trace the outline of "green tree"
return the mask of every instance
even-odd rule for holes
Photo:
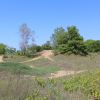
[[[83,37],[81,36],[80,35],[78,29],[74,26],[70,26],[66,29],[68,30],[66,31],[62,28],[58,28],[55,30],[53,35],[52,36],[52,41],[54,48],[55,52],[63,54],[67,53],[65,54],[72,54],[73,53],[74,54],[87,55],[86,47],[84,43]]]
[[[71,40],[83,41],[83,37],[81,36],[80,35],[79,30],[75,27],[77,26],[69,26],[68,28],[67,26],[67,31],[68,35],[67,33],[68,40],[72,41]]]
[[[16,54],[16,49],[17,48],[7,47],[5,49],[5,54],[10,55]]]
[[[85,44],[86,46],[88,51],[91,52],[100,52],[100,40],[87,40],[86,42],[85,40]]]
[[[50,41],[47,41],[46,43],[41,46],[42,50],[51,50],[52,49]]]
[[[0,54],[5,54],[5,51],[6,45],[2,44],[0,44]]]
[[[60,27],[60,28],[55,29],[53,34],[51,38],[52,45],[54,48],[57,47],[62,44],[66,44],[68,40],[67,36],[67,32],[63,29],[65,28]]]

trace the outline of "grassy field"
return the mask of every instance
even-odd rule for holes
[[[14,56],[9,56],[2,59],[6,62],[20,62],[25,61],[31,59],[31,58],[25,56],[21,56],[13,55]]]
[[[43,76],[48,74],[52,72],[54,72],[60,70],[60,68],[58,67],[52,66],[47,68],[45,67],[36,67],[32,68],[29,66],[24,64],[11,62],[6,62],[4,63],[0,63],[0,72],[5,71],[5,72],[9,72],[13,74],[17,74],[26,75],[36,75],[41,76],[42,75]]]
[[[62,55],[52,56],[51,58],[55,61],[50,61],[49,59],[45,58],[41,58],[37,60],[33,61],[26,62],[22,64],[17,62],[22,61],[30,60],[30,58],[18,57],[15,57],[15,59],[11,58],[6,58],[4,63],[0,63],[0,100],[100,100],[100,54],[93,54],[85,57],[83,56],[78,56],[72,55],[68,56]],[[48,76],[50,73],[55,72],[60,70],[87,70],[86,72],[78,74],[79,75],[72,75],[59,78],[55,79],[49,79]],[[35,75],[37,77],[31,77]],[[34,67],[29,67],[32,66]]]
[[[71,70],[69,69],[73,70],[77,70],[84,69],[82,70],[86,69],[84,70],[89,70],[93,69],[98,68],[100,67],[100,54],[92,54],[85,57],[86,56],[77,56],[73,55],[67,56],[62,55],[54,56],[53,58],[56,63],[57,61],[57,64],[63,68],[67,69]]]
[[[24,63],[24,64],[32,66],[33,65],[37,67],[45,66],[48,67],[53,66],[57,66],[61,68],[61,69],[70,70],[88,70],[98,68],[100,67],[100,54],[93,54],[86,56],[87,57],[81,56],[69,55],[71,56],[61,55],[54,56],[50,57],[55,61],[53,62],[45,58],[42,58],[35,61],[32,61]]]
[[[76,75],[74,76],[66,77],[55,79],[45,79],[37,77],[35,78],[26,77],[18,75],[12,75],[8,73],[4,74],[7,76],[5,77],[0,78],[0,100],[100,100],[100,76],[99,78],[100,73],[100,69],[97,69],[91,72],[86,72],[83,74]]]

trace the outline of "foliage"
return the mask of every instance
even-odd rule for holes
[[[100,100],[100,79],[99,74],[100,76],[100,70],[98,70],[85,74],[76,76],[70,79],[66,80],[63,82],[64,86],[64,88],[66,91],[75,92],[79,91],[84,94],[88,96],[90,96],[94,98],[94,100]]]
[[[27,75],[39,75],[37,76],[41,75],[45,75],[59,70],[61,69],[58,67],[52,66],[47,68],[45,67],[35,67],[31,68],[30,66],[19,63],[7,62],[4,63],[0,63],[0,69],[1,73],[3,71],[9,72],[13,74],[19,74],[24,75],[22,74]]]
[[[88,51],[91,52],[100,52],[100,40],[87,40],[85,43],[86,46]]]
[[[82,35],[81,37],[78,30],[75,26],[71,26],[67,28],[67,31],[66,31],[62,28],[57,28],[52,36],[52,41],[54,48],[55,52],[62,54],[72,54],[87,55],[88,54],[86,50],[86,47],[84,43]]]
[[[40,69],[36,67],[37,68],[31,68],[22,64],[16,63],[6,62],[8,63],[0,63],[0,71],[3,71],[0,73],[5,73],[3,72],[8,71],[17,75],[19,76],[17,78],[17,76],[13,78],[13,74],[9,77],[11,78],[7,78],[9,76],[5,75],[2,79],[2,75],[4,75],[5,74],[0,74],[1,75],[0,80],[0,99],[9,98],[11,98],[8,100],[19,100],[19,98],[22,100],[22,99],[27,100],[48,100],[67,100],[65,99],[72,100],[88,100],[91,98],[93,98],[93,100],[100,100],[100,76],[100,69],[96,69],[95,71],[82,73],[82,74],[71,76],[66,77],[57,79],[47,79],[37,77],[35,78],[31,77],[32,74],[36,72],[38,75],[46,75],[46,73],[50,73],[55,70],[56,71],[59,69],[52,67],[48,70],[48,68],[44,67],[45,68],[41,67]],[[38,71],[39,73],[37,73]],[[23,74],[23,78],[22,76]],[[46,77],[48,77],[47,75]],[[4,78],[5,76],[6,78]],[[75,94],[75,98],[74,96]],[[12,98],[14,99],[11,99]]]
[[[40,47],[42,48],[40,49],[45,50],[51,50],[52,49],[50,41],[48,41]]]
[[[0,54],[5,54],[5,51],[6,45],[2,44],[0,44]]]
[[[64,28],[60,27],[60,28],[55,29],[53,34],[51,38],[52,46],[55,48],[62,44],[66,44],[68,40],[67,37],[67,32],[65,32]]]
[[[5,54],[8,55],[12,55],[16,54],[16,49],[15,48],[7,47],[5,49]]]
[[[11,62],[8,62],[4,63],[0,63],[0,71],[2,72],[3,71],[10,72],[14,74],[27,74],[25,75],[29,74],[32,74],[32,68],[31,68],[28,66],[23,64]]]

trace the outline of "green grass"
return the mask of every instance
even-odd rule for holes
[[[34,74],[39,75],[44,75],[49,74],[55,72],[59,70],[62,70],[58,67],[50,66],[48,67],[34,67],[33,70]]]
[[[56,71],[60,70],[61,69],[55,66],[45,67],[34,67],[32,68],[26,65],[19,63],[10,62],[6,62],[4,63],[0,63],[0,72],[4,71],[9,72],[11,72],[13,74],[17,74],[30,75],[44,75],[49,74]]]
[[[33,58],[31,58],[24,56],[20,56],[15,55],[11,56],[6,57],[8,58],[4,58],[2,59],[6,62],[21,62],[32,59]]]
[[[28,66],[23,64],[11,62],[7,62],[3,63],[0,63],[0,72],[4,71],[13,73],[14,74],[32,74],[32,68],[31,68]]]

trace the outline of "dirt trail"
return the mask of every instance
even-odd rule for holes
[[[45,50],[41,52],[41,56],[50,60],[50,61],[54,61],[50,56],[54,55],[52,50]]]
[[[40,51],[40,56],[32,59],[31,60],[27,60],[19,63],[22,63],[29,62],[37,60],[41,58],[46,58],[50,60],[50,61],[54,61],[50,56],[54,55],[53,54],[52,50],[45,50],[41,52]]]
[[[54,73],[51,73],[50,77],[47,77],[51,79],[53,78],[57,78],[66,76],[71,75],[78,74],[86,71],[87,70],[74,71],[61,70]],[[53,55],[54,55],[52,51],[53,50],[45,50],[39,53],[41,55],[39,57],[33,58],[33,59],[21,62],[19,63],[22,63],[34,61],[42,58],[46,58],[53,62],[55,61],[50,57]],[[36,67],[33,65],[31,66],[29,67]]]
[[[21,63],[29,62],[37,60],[41,58],[41,56],[28,60],[20,62]]]
[[[3,62],[3,56],[0,56],[0,62]]]
[[[53,78],[57,78],[66,76],[71,75],[78,74],[86,71],[87,70],[74,71],[70,71],[60,70],[62,71],[58,71],[54,73],[51,73],[51,76],[48,78],[52,79]]]

